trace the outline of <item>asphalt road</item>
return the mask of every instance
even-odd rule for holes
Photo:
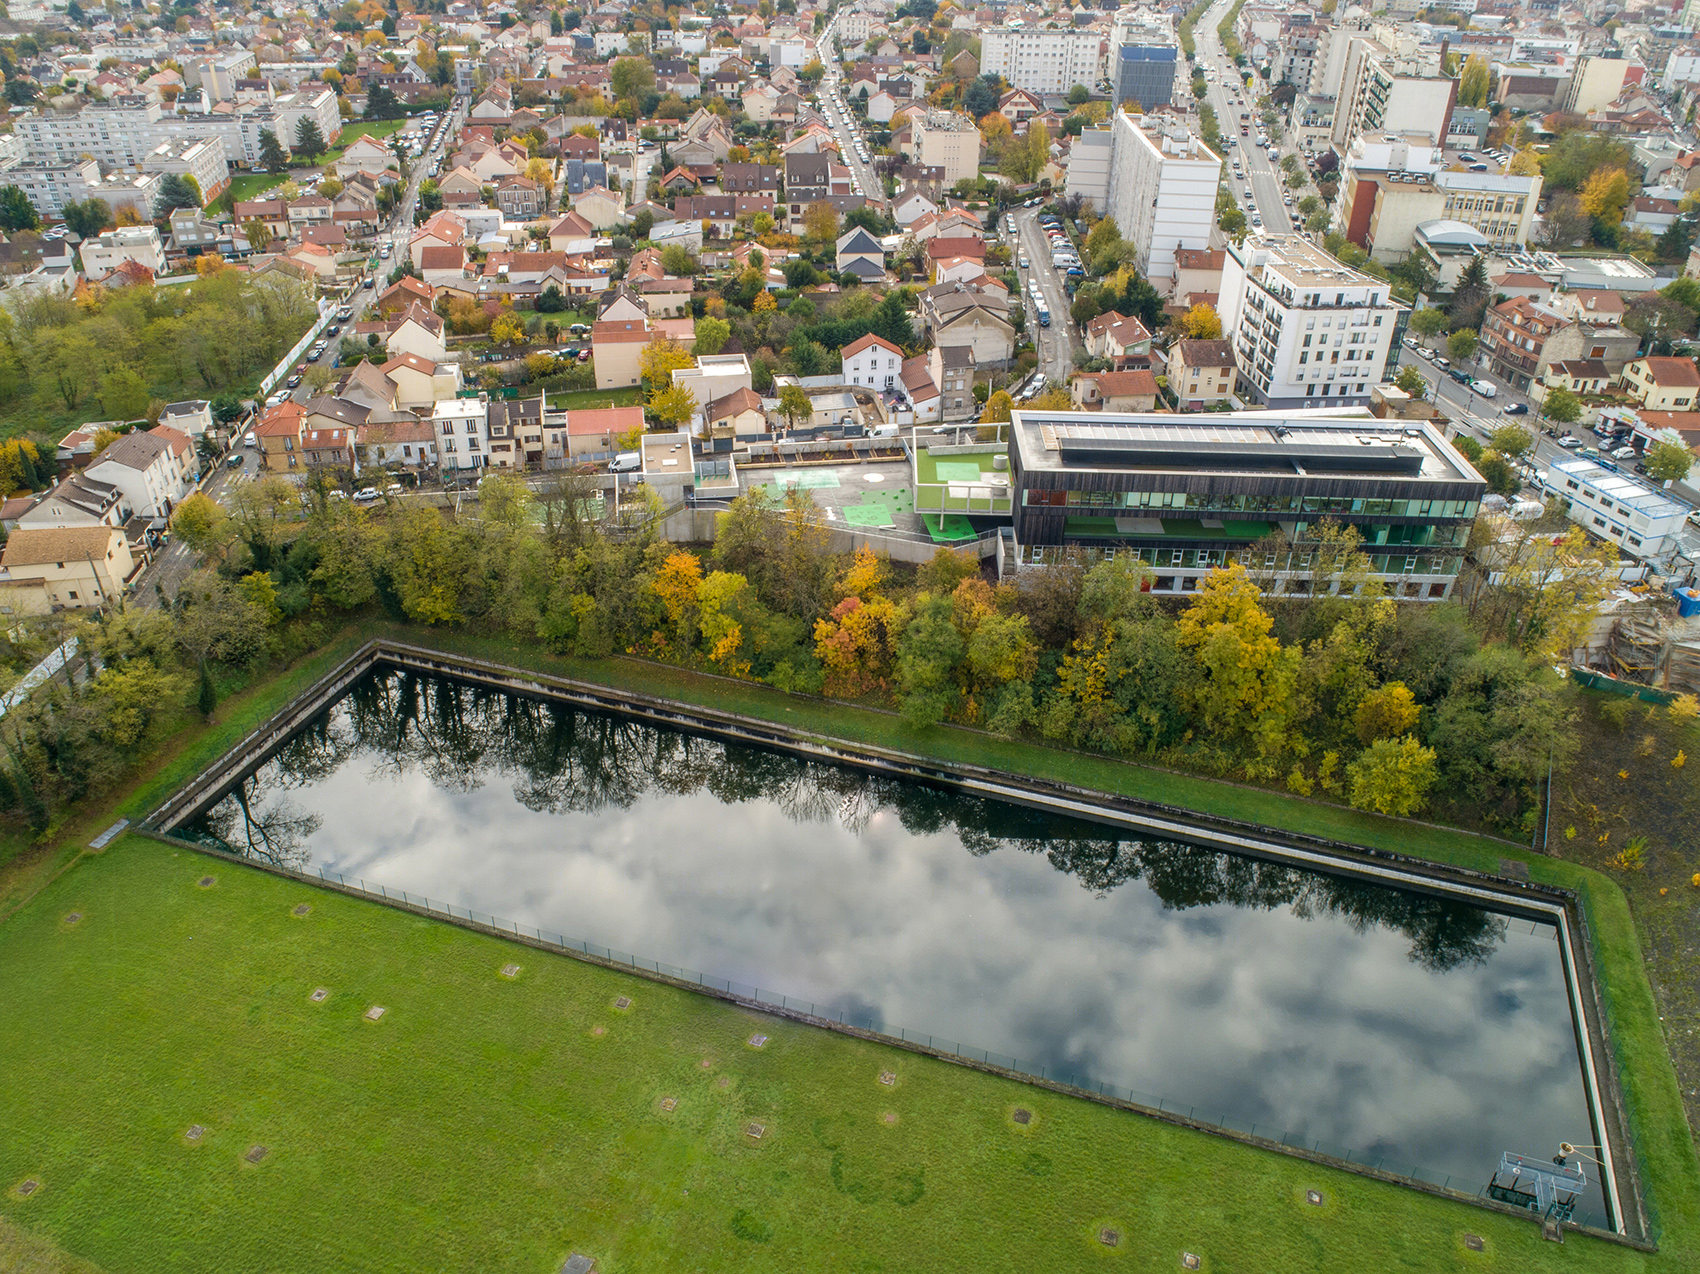
[[[864,162],[856,152],[855,145],[860,136],[852,115],[840,96],[840,75],[836,59],[828,62],[827,69],[819,87],[818,99],[839,140],[845,165],[851,169],[855,192],[873,199],[884,198],[884,187],[871,162]],[[817,46],[824,44],[829,48],[835,35],[836,16],[823,31]]]
[[[1265,150],[1256,145],[1260,129],[1254,91],[1244,90],[1236,68],[1223,49],[1215,29],[1230,8],[1229,0],[1219,0],[1198,24],[1195,31],[1195,43],[1201,64],[1217,73],[1206,97],[1217,113],[1219,128],[1224,138],[1234,138],[1233,148],[1224,147],[1224,176],[1250,219],[1254,210],[1262,221],[1261,227],[1252,221],[1252,228],[1275,232],[1291,231],[1290,211],[1283,201],[1285,191],[1277,165],[1270,163]],[[1251,115],[1248,137],[1239,136],[1241,112]],[[1234,179],[1231,164],[1234,157],[1239,157],[1245,177]],[[1256,202],[1247,207],[1246,194],[1251,194]]]
[[[1014,248],[1018,266],[1020,255],[1027,258],[1030,268],[1017,271],[1023,288],[1021,303],[1027,314],[1027,332],[1033,338],[1040,357],[1039,366],[1046,372],[1048,387],[1065,386],[1072,367],[1073,339],[1069,311],[1070,301],[1063,284],[1063,277],[1054,266],[1050,244],[1038,222],[1040,210],[1022,207],[1009,210],[1016,232]],[[1051,313],[1052,325],[1048,328],[1040,327],[1036,308],[1026,287],[1030,279],[1037,281]]]

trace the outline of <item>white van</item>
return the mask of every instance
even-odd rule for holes
[[[894,424],[887,424],[874,427],[868,431],[868,437],[875,438],[897,437],[900,431],[898,426]]]
[[[609,472],[615,473],[640,471],[642,467],[642,452],[631,451],[618,453],[609,466]]]
[[[1496,387],[1490,383],[1482,380],[1477,379],[1471,381],[1471,387],[1476,393],[1485,398],[1492,399],[1496,397],[1497,393]]]

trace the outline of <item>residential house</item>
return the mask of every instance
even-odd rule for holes
[[[430,285],[411,275],[404,275],[380,294],[376,302],[376,308],[380,316],[387,319],[406,311],[415,302],[427,308],[433,306],[434,292]],[[441,250],[433,248],[426,251],[436,251]]]
[[[393,153],[380,141],[370,136],[362,135],[351,142],[334,164],[335,175],[344,180],[357,173],[368,170],[382,171],[397,166],[397,161]]]
[[[1490,371],[1519,390],[1527,391],[1532,383],[1543,381],[1549,368],[1556,362],[1581,359],[1604,361],[1609,371],[1617,374],[1638,351],[1640,338],[1617,322],[1573,319],[1552,306],[1516,296],[1488,309],[1483,323],[1478,357],[1484,360]]]
[[[302,469],[301,432],[305,409],[301,403],[291,399],[274,407],[266,408],[253,431],[261,451],[265,468],[270,472],[288,473]]]
[[[873,333],[866,333],[841,350],[842,379],[846,384],[871,386],[883,390],[891,390],[898,382],[904,356],[900,348]]]
[[[346,469],[358,472],[359,468],[356,447],[358,430],[353,427],[336,426],[324,428],[303,428],[301,435],[301,449],[307,466],[317,468]]]
[[[1139,319],[1110,311],[1095,317],[1086,325],[1086,347],[1092,356],[1111,360],[1115,370],[1126,370],[1137,366],[1150,367],[1152,351],[1152,336]]]
[[[1182,410],[1197,411],[1216,404],[1231,402],[1236,367],[1232,342],[1225,340],[1179,340],[1169,349],[1168,383]]]
[[[468,259],[464,248],[460,246],[432,246],[420,251],[418,267],[421,273],[424,288],[429,292],[446,284],[456,282],[464,278]],[[431,302],[414,299],[408,306],[419,305],[427,309]]]
[[[441,317],[415,302],[397,319],[385,342],[386,351],[393,357],[399,354],[412,354],[435,363],[443,362],[447,356],[446,327]]]
[[[133,510],[124,491],[116,485],[89,477],[84,471],[77,471],[66,477],[32,505],[18,519],[19,525],[37,528],[104,525],[120,528],[132,517]]]
[[[136,515],[151,518],[167,518],[178,501],[192,490],[195,478],[194,447],[186,435],[167,426],[144,432],[139,430],[120,436],[91,461],[85,473],[92,479],[111,484],[124,492],[125,501]]]
[[[192,437],[199,437],[214,426],[210,400],[186,400],[167,404],[159,416],[159,423],[176,429]]]
[[[612,408],[572,410],[565,413],[564,429],[551,432],[549,439],[549,459],[590,459],[610,456],[619,450],[621,437],[635,431],[641,434],[645,427],[643,407],[633,406]]]
[[[419,468],[435,464],[435,433],[431,420],[414,417],[370,423],[359,432],[359,447],[366,465],[372,467]]]
[[[1641,357],[1633,360],[1624,367],[1621,377],[1622,388],[1644,409],[1661,411],[1694,411],[1700,384],[1700,370],[1692,359],[1680,357]]]
[[[709,402],[701,413],[704,437],[718,441],[761,436],[770,432],[761,397],[750,388],[740,387],[730,393]]]
[[[910,403],[914,422],[918,424],[940,420],[941,395],[931,367],[937,350],[903,360],[899,380]]]
[[[539,396],[515,400],[499,399],[490,400],[487,407],[488,466],[496,468],[541,468],[545,457],[543,398]]]
[[[487,425],[487,405],[482,395],[478,398],[456,399],[438,402],[433,409],[432,421],[437,437],[436,450],[443,472],[474,470],[486,467],[488,450]]]
[[[630,219],[626,212],[623,197],[604,187],[597,186],[588,189],[573,199],[573,210],[597,228],[620,226],[627,224]]]
[[[1603,360],[1595,359],[1560,360],[1551,364],[1544,377],[1544,384],[1549,390],[1553,388],[1564,388],[1577,395],[1603,395],[1609,391],[1615,378]]]
[[[978,406],[973,391],[976,366],[973,344],[935,346],[929,355],[933,377],[940,390],[940,419],[947,423],[971,420],[978,414]]]
[[[542,186],[537,182],[527,177],[515,175],[502,177],[496,181],[494,190],[496,202],[505,217],[511,220],[529,220],[541,215],[545,210],[545,198]]]
[[[1148,369],[1114,372],[1076,373],[1071,386],[1071,398],[1076,408],[1092,411],[1151,413],[1155,408],[1158,386],[1154,376]]]
[[[728,397],[736,391],[753,389],[753,370],[747,355],[740,353],[696,356],[695,366],[673,370],[672,377],[673,386],[687,389],[698,407],[693,421],[700,429],[704,411],[710,404]]]
[[[1015,330],[1009,319],[1008,297],[1002,288],[977,288],[961,281],[933,286],[922,294],[920,311],[923,324],[937,347],[971,347],[976,366],[1004,365],[1013,357]]]
[[[885,278],[885,255],[880,240],[863,227],[856,226],[837,239],[836,246],[836,269],[839,274],[850,273],[865,282],[877,282]]]
[[[87,609],[108,606],[120,599],[137,568],[124,533],[115,527],[95,526],[19,529],[10,534],[0,555],[0,584],[19,591],[20,598],[37,591],[51,609]]]
[[[462,388],[462,367],[458,361],[433,362],[415,355],[405,353],[394,356],[380,368],[395,386],[394,402],[398,408],[429,411],[436,402],[456,397]]]

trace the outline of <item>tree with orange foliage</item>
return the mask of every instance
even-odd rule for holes
[[[825,668],[825,694],[852,699],[884,687],[892,674],[903,616],[897,607],[884,597],[865,602],[859,597],[849,596],[833,608],[828,618],[815,622],[816,654]]]

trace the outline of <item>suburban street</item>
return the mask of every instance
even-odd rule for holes
[[[827,70],[819,85],[818,98],[822,109],[838,138],[845,164],[850,168],[856,192],[871,198],[883,198],[884,187],[871,162],[864,162],[856,151],[857,131],[853,125],[854,118],[838,94],[840,89],[839,65],[836,56],[823,60]],[[823,29],[818,45],[829,49],[835,36],[837,16]]]
[[[1029,262],[1029,270],[1018,270],[1023,290],[1021,301],[1027,315],[1027,329],[1039,354],[1039,366],[1046,374],[1049,386],[1065,386],[1072,367],[1072,322],[1069,317],[1070,301],[1061,276],[1052,262],[1052,249],[1038,222],[1039,210],[1016,206],[1008,211],[1015,230],[1012,247],[1016,265],[1023,254]],[[1049,307],[1052,318],[1051,328],[1040,328],[1036,309],[1025,289],[1028,279],[1036,280]]]

